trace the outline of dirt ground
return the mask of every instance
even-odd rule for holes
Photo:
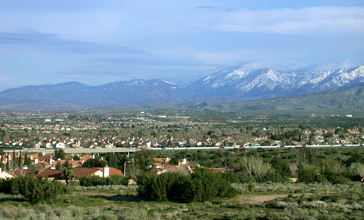
[[[101,196],[110,197],[118,195],[116,193],[104,192],[87,191],[86,191],[80,191],[76,192],[76,193],[84,195],[97,196]]]
[[[289,194],[273,194],[269,195],[237,195],[236,197],[226,200],[226,202],[234,202],[252,204],[261,203],[269,201],[274,200],[277,198],[283,198],[288,197]],[[108,198],[112,201],[121,200],[129,200],[131,199],[126,196],[118,196],[117,194],[108,192],[110,193],[105,192],[105,193],[100,192],[86,191],[80,191],[82,192],[77,192],[77,193],[85,195],[96,196],[100,196]],[[303,195],[301,194],[292,194],[294,197]],[[305,194],[308,195],[314,195],[312,194]],[[133,200],[138,200],[137,198]]]
[[[231,202],[246,203],[254,204],[257,203],[261,203],[269,201],[274,200],[277,198],[283,198],[288,197],[289,194],[274,194],[270,195],[239,195],[231,199],[227,200],[227,202]],[[294,197],[303,195],[301,194],[293,194]],[[307,193],[306,195],[308,195]]]

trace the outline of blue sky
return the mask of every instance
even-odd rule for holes
[[[186,1],[138,0],[130,1],[108,0],[101,1],[95,0],[63,1],[35,0],[0,0],[0,91],[20,86],[77,81],[90,85],[99,85],[113,81],[137,79],[165,79],[179,84],[189,82],[229,66],[238,65],[254,68],[266,66],[278,69],[296,68],[316,64],[319,69],[327,69],[364,65],[364,1],[343,0],[339,1],[286,1],[264,0],[246,1],[242,0],[230,1]]]

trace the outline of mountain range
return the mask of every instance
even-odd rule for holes
[[[364,85],[364,66],[360,66],[355,68],[324,71],[318,71],[311,69],[307,70],[287,71],[281,71],[268,68],[250,69],[244,69],[237,66],[227,68],[199,79],[186,87],[182,88],[171,82],[156,79],[150,80],[143,80],[117,81],[98,86],[91,86],[77,82],[71,82],[55,84],[50,84],[38,86],[27,86],[10,89],[0,92],[0,106],[14,106],[26,103],[30,106],[48,106],[68,108],[118,106],[123,105],[160,105],[168,103],[177,103],[192,101],[199,101],[206,100],[210,102],[225,101],[239,101],[258,100],[307,94],[325,92],[333,92]]]

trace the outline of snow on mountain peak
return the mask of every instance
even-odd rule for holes
[[[167,80],[161,80],[164,82],[171,85],[176,85],[172,82],[166,81]]]

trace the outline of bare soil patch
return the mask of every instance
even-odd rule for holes
[[[261,203],[274,200],[277,198],[284,198],[288,197],[289,194],[274,194],[270,195],[239,195],[226,201],[231,202],[246,203],[251,204]],[[303,195],[301,194],[292,194],[294,197]],[[308,195],[314,195],[311,193],[309,194],[305,194]]]
[[[77,191],[79,192],[74,192],[76,193],[84,195],[95,196],[111,197],[118,195],[116,193],[104,192],[87,191]]]

